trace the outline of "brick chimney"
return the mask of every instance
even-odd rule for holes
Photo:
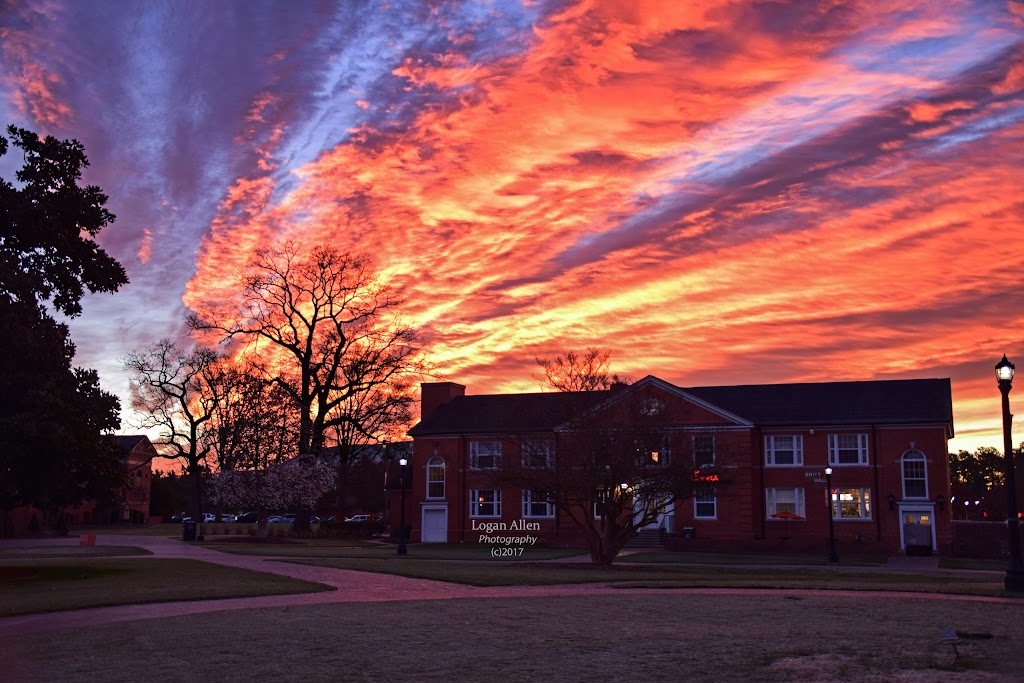
[[[453,382],[438,382],[434,383],[421,383],[421,420],[427,416],[439,407],[465,394],[466,387]]]

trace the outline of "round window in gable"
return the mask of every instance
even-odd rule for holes
[[[648,398],[641,402],[639,409],[641,414],[649,416],[655,416],[660,414],[664,411],[665,404],[661,401],[655,398]]]

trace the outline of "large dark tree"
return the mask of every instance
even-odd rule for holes
[[[128,281],[123,268],[91,239],[115,218],[105,207],[107,198],[96,186],[79,186],[83,168],[89,164],[79,141],[42,138],[29,131],[11,126],[6,130],[10,140],[0,136],[0,156],[12,145],[22,151],[23,163],[13,183],[0,178],[0,396],[0,503],[5,510],[28,503],[50,512],[87,500],[109,498],[124,482],[116,451],[100,436],[119,427],[119,405],[115,396],[100,390],[96,372],[73,367],[74,348],[66,326],[55,319],[54,315],[74,317],[82,313],[81,300],[86,292],[114,292]]]
[[[281,249],[258,250],[244,278],[240,304],[234,313],[225,315],[214,311],[198,311],[190,320],[194,329],[219,331],[228,337],[246,339],[255,353],[266,357],[266,377],[285,392],[298,416],[298,453],[321,456],[332,428],[348,423],[362,411],[346,411],[346,405],[373,391],[384,391],[420,369],[417,359],[419,348],[414,331],[398,322],[393,311],[397,304],[389,289],[377,280],[367,260],[323,245],[306,250],[291,243]],[[299,510],[295,525],[298,530],[308,530],[309,511]]]
[[[209,470],[207,458],[214,446],[214,437],[211,432],[212,422],[221,395],[226,389],[222,386],[225,376],[221,359],[215,351],[201,347],[183,348],[171,340],[164,339],[139,352],[133,352],[123,359],[124,368],[131,373],[132,404],[138,415],[138,427],[159,431],[159,435],[153,442],[163,457],[179,460],[191,480],[190,511],[193,519],[201,520],[203,497],[203,474]]]

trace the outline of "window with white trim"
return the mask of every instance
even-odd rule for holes
[[[924,453],[916,449],[906,451],[901,458],[901,462],[903,485],[903,494],[904,498],[928,499],[926,468],[927,461]]]
[[[832,496],[832,514],[835,519],[871,519],[870,494],[870,488],[838,488]]]
[[[472,489],[469,491],[470,501],[470,517],[501,517],[501,491],[497,489]]]
[[[803,435],[767,435],[765,439],[765,466],[786,466],[803,465]]]
[[[496,469],[500,466],[501,448],[501,441],[470,441],[470,469],[477,470],[487,470]]]
[[[433,457],[428,461],[427,468],[427,488],[426,497],[429,499],[443,499],[445,496],[445,465],[444,460],[440,457]]]
[[[786,513],[806,518],[805,501],[805,492],[803,488],[767,488],[766,493],[766,501],[767,515],[770,520],[775,515]]]
[[[851,465],[867,465],[869,460],[868,455],[868,434],[864,433],[857,434],[828,434],[829,454],[829,463],[834,466]]]
[[[550,518],[554,517],[554,507],[547,493],[529,490],[524,490],[522,494],[522,516],[532,518]]]
[[[713,466],[715,462],[715,436],[713,435],[693,435],[692,440],[694,459],[694,466],[698,468],[709,466]]]
[[[694,495],[694,519],[713,519],[717,517],[717,503],[714,491],[709,490],[707,491],[697,491]]]
[[[536,469],[550,469],[553,465],[554,444],[552,440],[546,440],[527,441],[523,443],[521,448],[522,458],[522,466],[525,468]]]

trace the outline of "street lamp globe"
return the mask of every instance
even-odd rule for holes
[[[405,457],[400,457],[398,462],[401,467],[405,467],[408,463],[408,459]]]
[[[998,382],[1012,382],[1014,374],[1015,368],[1014,364],[1010,362],[1004,353],[1002,358],[995,366],[995,371]]]

